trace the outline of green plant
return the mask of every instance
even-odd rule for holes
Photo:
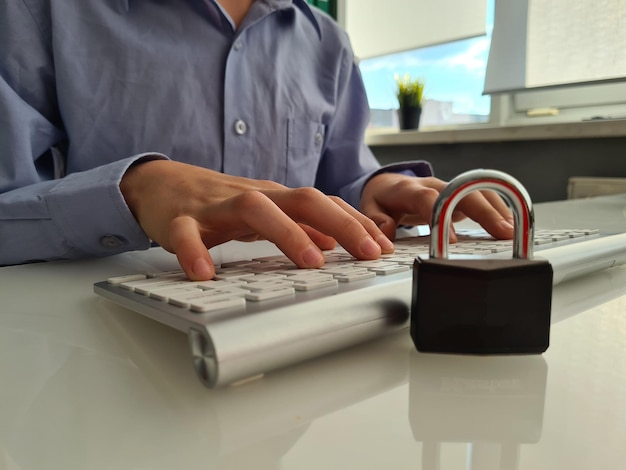
[[[396,74],[394,77],[396,82],[396,95],[400,108],[409,107],[421,107],[422,105],[424,86],[424,81],[420,79],[412,79],[409,74],[405,74],[403,78]]]

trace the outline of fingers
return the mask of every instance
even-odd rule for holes
[[[207,246],[215,246],[231,239],[249,239],[251,234],[255,234],[259,237],[273,242],[288,257],[300,268],[318,268],[324,264],[324,257],[320,249],[308,234],[313,234],[314,229],[305,229],[286,213],[266,195],[258,191],[247,191],[206,209],[205,213],[201,215],[202,233],[202,241]],[[325,246],[331,244],[333,240],[321,234],[316,234],[312,236]]]
[[[494,191],[485,191],[483,192],[474,192],[469,194],[459,202],[458,207],[463,213],[478,223],[489,233],[496,238],[501,239],[509,239],[513,237],[513,231],[512,216],[510,211],[502,199]]]
[[[300,188],[287,190],[249,191],[229,199],[222,204],[207,211],[203,216],[206,225],[203,229],[202,238],[206,246],[214,246],[228,239],[241,238],[243,233],[256,233],[261,237],[271,241],[297,265],[304,268],[315,268],[323,265],[324,259],[321,249],[334,248],[335,240],[354,256],[361,259],[375,259],[383,252],[393,252],[393,245],[371,220],[340,199],[330,198],[311,188]]]
[[[389,223],[389,216],[394,220],[394,231],[397,224],[414,225],[430,224],[433,206],[441,190],[446,184],[433,178],[418,178],[397,174],[387,173],[378,175],[370,180],[362,192],[361,209],[367,216],[380,223]],[[442,183],[437,187],[438,182]]]
[[[391,241],[395,235],[395,224],[392,219],[382,220],[381,222],[386,229],[388,223],[392,224],[394,228],[393,232],[389,237],[374,220],[360,212],[338,197],[330,197],[329,199],[343,209],[347,213],[356,219],[359,224],[365,229],[379,247],[382,253],[392,253],[395,247]],[[342,232],[341,237],[338,239],[343,247],[351,251],[345,246],[350,244],[352,233]],[[347,237],[348,241],[345,240]]]
[[[171,221],[170,228],[170,244],[171,250],[175,253],[180,264],[189,279],[195,281],[208,280],[214,277],[215,273],[213,262],[203,241],[200,235],[198,224],[193,218],[186,216],[178,217]]]
[[[426,179],[411,177],[395,174],[381,174],[370,180],[363,192],[361,202],[361,210],[374,221],[383,232],[390,238],[394,237],[397,225],[421,225],[430,224],[433,206],[439,194],[439,190],[425,185]],[[449,236],[452,242],[456,241],[456,235],[452,229]],[[446,185],[442,182],[441,187]]]
[[[241,214],[242,220],[250,230],[275,243],[279,249],[300,267],[307,268],[316,268],[324,265],[324,258],[320,249],[310,237],[302,226],[265,194],[251,190],[234,198],[230,202],[235,208],[236,213]],[[322,241],[321,236],[313,236]],[[281,194],[286,192],[283,190],[278,190]],[[313,233],[311,229],[308,233]]]
[[[513,224],[514,221],[512,213],[508,205],[504,201],[500,195],[493,191],[480,191],[487,200],[497,211],[503,218],[511,224]]]
[[[300,267],[318,267],[325,263],[321,249],[332,248],[338,240],[355,258],[374,259],[384,252],[393,252],[393,245],[375,223],[338,198],[331,198],[312,188],[289,189],[277,183],[231,176],[169,160],[143,162],[128,170],[120,184],[120,189],[129,207],[147,236],[168,250],[176,254],[183,269],[191,279],[205,279],[214,276],[215,270],[207,249],[230,240],[254,240],[262,237],[273,242]]]
[[[434,177],[417,178],[399,174],[385,173],[372,178],[367,184],[362,193],[361,209],[378,224],[389,236],[392,228],[388,226],[390,218],[394,221],[394,229],[398,224],[411,225],[418,225],[430,223],[434,204],[441,191],[445,188],[447,183]],[[512,216],[510,210],[499,195],[492,191],[475,192],[469,194],[459,202],[452,216],[453,223],[468,216],[478,223],[493,236],[500,239],[508,239],[513,237]],[[450,232],[450,241],[457,241],[453,228]]]
[[[395,220],[389,215],[380,210],[371,210],[369,213],[369,217],[385,235],[389,240],[394,240],[395,238],[397,224]]]
[[[299,224],[300,226],[314,243],[322,250],[331,250],[335,248],[337,244],[335,239],[305,224]]]

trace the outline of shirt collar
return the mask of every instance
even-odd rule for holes
[[[309,4],[304,0],[257,0],[265,3],[272,8],[277,9],[287,9],[292,7],[292,5],[301,10],[307,19],[311,22],[318,34],[320,41],[322,38],[321,28]],[[128,12],[131,0],[115,0],[115,3],[121,11]]]
[[[271,10],[282,10],[286,13],[288,13],[290,9],[293,15],[293,8],[298,8],[310,22],[316,30],[320,41],[322,37],[321,28],[309,4],[304,0],[256,0],[257,2],[262,3]]]

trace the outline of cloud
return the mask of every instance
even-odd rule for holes
[[[482,37],[471,40],[431,47],[429,51],[419,50],[409,51],[371,59],[365,59],[360,62],[360,67],[363,73],[371,73],[387,71],[392,74],[398,70],[425,69],[433,67],[450,69],[460,67],[472,72],[484,75],[490,42],[490,37]],[[440,48],[440,54],[434,53],[436,48]]]
[[[490,38],[482,37],[474,41],[465,49],[454,55],[442,58],[436,61],[436,65],[451,68],[461,66],[470,70],[482,70],[484,74],[488,52],[490,45]]]

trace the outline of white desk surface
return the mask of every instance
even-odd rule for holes
[[[185,335],[94,296],[91,285],[110,276],[138,272],[148,265],[161,270],[175,264],[173,256],[158,249],[97,260],[37,264],[0,268],[0,470],[201,469],[474,469],[584,470],[624,468],[626,460],[626,267],[614,268],[554,287],[551,347],[541,356],[484,358],[417,354],[406,332],[270,374],[254,382],[218,390],[206,390],[194,376]],[[536,206],[538,226],[595,226],[605,230],[626,231],[626,196]]]

